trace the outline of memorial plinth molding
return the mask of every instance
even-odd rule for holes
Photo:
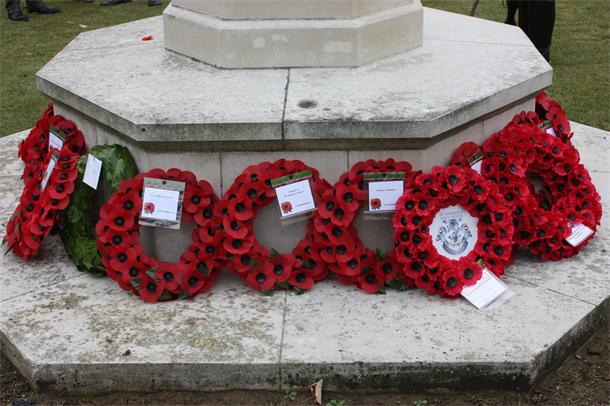
[[[219,67],[234,68],[303,67],[342,67],[357,66],[417,47],[422,45],[422,28],[423,12],[420,0],[342,0],[338,1],[298,0],[228,1],[175,0],[164,12],[165,48]]]
[[[534,109],[534,96],[552,83],[552,69],[521,30],[516,27],[432,9],[423,8],[423,41],[420,47],[356,67],[222,69],[165,49],[163,17],[151,18],[81,34],[37,73],[37,88],[55,103],[57,113],[75,121],[85,134],[88,145],[118,143],[129,147],[141,172],[153,168],[178,166],[208,180],[219,194],[223,193],[247,165],[280,158],[299,159],[320,170],[322,176],[332,183],[353,164],[363,159],[384,159],[390,157],[411,162],[415,169],[429,170],[432,166],[447,164],[454,149],[464,141],[479,142],[502,127],[519,111]],[[257,218],[257,234],[264,245],[288,252],[304,234],[304,225],[281,227],[270,207]],[[233,2],[183,2],[172,4],[165,14],[176,8],[208,4],[211,12],[240,21],[243,17],[229,7]],[[180,252],[185,243],[166,236],[156,244],[158,257],[171,258],[171,252]],[[342,14],[335,10],[327,10],[342,16],[333,21],[349,20],[350,9],[355,19],[374,14],[377,10],[347,7]],[[369,221],[363,242],[388,249],[392,242],[375,241],[375,226]],[[380,7],[399,7],[404,1],[379,1]],[[369,4],[344,1],[330,4]],[[152,41],[142,41],[142,36],[154,36]],[[407,7],[418,5],[418,1],[410,1]]]

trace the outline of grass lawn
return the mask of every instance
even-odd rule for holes
[[[63,10],[61,14],[48,16],[32,14],[28,23],[10,22],[3,14],[0,18],[0,135],[7,135],[32,126],[48,102],[35,88],[35,73],[80,32],[117,24],[160,14],[164,7],[148,7],[145,0],[139,0],[113,7],[100,7],[99,0],[93,4],[82,4],[75,0],[46,0],[47,4],[58,6]],[[610,0],[557,0],[557,19],[551,56],[555,70],[554,83],[549,92],[557,98],[567,111],[570,119],[610,130],[610,93],[609,38]],[[477,13],[478,17],[502,22],[506,13],[501,0],[481,0]],[[473,0],[423,0],[424,5],[465,14],[469,13]]]

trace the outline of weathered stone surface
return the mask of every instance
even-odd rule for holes
[[[330,14],[340,2],[324,2],[322,7],[315,7],[310,0],[233,3],[220,12],[214,12],[203,2],[190,2],[187,7],[179,2],[171,3],[163,12],[164,24],[165,48],[222,68],[327,67],[354,67],[420,46],[422,42],[423,11],[420,0],[392,0],[373,4],[365,10],[350,10],[362,15],[344,16]],[[314,15],[313,10],[328,14],[319,18]]]
[[[250,151],[326,149],[357,150],[396,150],[425,148],[467,123],[486,121],[504,109],[531,99],[533,95],[551,83],[552,70],[521,31],[515,27],[425,8],[424,44],[420,49],[352,69],[218,69],[163,50],[162,18],[153,18],[81,34],[38,73],[37,84],[40,91],[85,116],[99,129],[115,131],[136,148],[149,151]],[[154,35],[153,41],[141,42],[143,35]]]
[[[480,312],[463,300],[443,300],[416,290],[404,292],[389,291],[386,295],[367,295],[350,286],[338,286],[334,281],[324,281],[302,296],[281,292],[270,298],[253,292],[232,275],[224,275],[210,292],[193,300],[147,305],[124,292],[110,280],[81,274],[69,263],[57,237],[47,239],[41,258],[25,263],[9,253],[0,259],[0,349],[38,389],[80,392],[102,392],[124,390],[218,390],[236,388],[275,390],[303,386],[325,377],[325,388],[364,391],[398,391],[443,388],[528,388],[575,349],[608,315],[610,228],[605,214],[598,234],[576,258],[544,264],[522,253],[503,278],[515,294],[501,305]],[[597,155],[608,148],[609,133],[574,124],[575,142],[601,194],[605,210],[610,209],[609,163]],[[0,213],[11,212],[19,198],[21,165],[15,156],[19,135],[1,138],[0,175]]]

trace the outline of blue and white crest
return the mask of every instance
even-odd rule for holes
[[[436,237],[436,240],[441,243],[444,250],[451,255],[458,255],[463,253],[467,248],[469,244],[469,240],[472,236],[472,233],[468,225],[464,223],[463,218],[450,218],[452,219],[443,220],[440,228]]]

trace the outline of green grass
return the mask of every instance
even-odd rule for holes
[[[10,134],[32,126],[47,104],[47,100],[35,88],[35,73],[80,32],[100,28],[160,14],[164,7],[148,7],[145,0],[137,0],[132,3],[111,7],[100,7],[99,1],[93,4],[82,4],[74,0],[48,0],[46,4],[59,6],[63,13],[56,15],[29,14],[30,19],[28,23],[9,22],[3,14],[0,18],[0,135]],[[557,19],[552,50],[552,63],[555,69],[554,83],[549,92],[566,108],[570,119],[610,130],[610,75],[608,38],[609,34],[610,0],[557,0]],[[477,13],[479,17],[503,22],[505,11],[501,0],[481,0]],[[473,0],[423,0],[423,5],[465,14],[469,13]]]
[[[609,45],[610,15],[610,0],[556,0],[556,20],[551,51],[551,63],[554,69],[553,85],[549,88],[549,92],[565,109],[570,120],[581,122],[596,127],[610,130],[610,49]],[[475,16],[501,22],[505,19],[506,11],[501,0],[481,0]],[[469,14],[474,0],[421,0],[425,6],[432,7],[463,14]]]

